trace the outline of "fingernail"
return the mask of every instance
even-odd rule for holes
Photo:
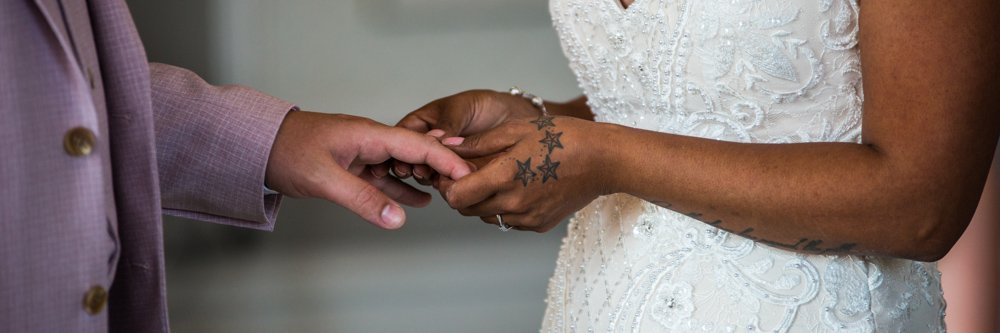
[[[394,204],[386,205],[381,214],[381,217],[385,226],[391,229],[395,229],[401,226],[403,221],[403,213],[402,208]]]
[[[458,170],[454,171],[452,175],[449,177],[453,179],[453,180],[457,180],[471,173],[469,169],[463,168],[459,168]]]
[[[395,168],[394,169],[396,176],[401,177],[405,177],[409,176],[409,173],[403,170],[402,167],[398,167],[398,166]]]
[[[446,133],[442,130],[438,129],[434,129],[426,133],[427,135],[439,138],[445,134]]]
[[[465,138],[463,137],[451,137],[443,140],[442,141],[443,144],[449,146],[456,146],[460,145],[464,142]]]

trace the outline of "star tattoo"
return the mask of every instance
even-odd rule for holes
[[[546,155],[544,163],[543,163],[537,167],[538,170],[542,175],[543,180],[542,181],[544,184],[550,177],[554,180],[558,180],[556,170],[559,166],[561,162],[554,162],[550,160],[550,155]]]
[[[518,180],[522,182],[523,186],[526,187],[530,181],[534,179],[537,174],[531,170],[531,158],[529,158],[524,162],[519,161],[521,160],[517,160],[518,171],[513,180]]]
[[[553,122],[554,117],[548,116],[543,116],[545,115],[541,116],[536,120],[530,122],[535,124],[538,126],[538,130],[541,130],[547,127],[555,127],[555,124]]]
[[[554,133],[550,131],[546,130],[545,138],[538,142],[545,144],[548,148],[549,155],[556,148],[563,148],[563,145],[561,143],[560,138],[563,132]]]

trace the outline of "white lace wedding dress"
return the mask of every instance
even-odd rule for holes
[[[617,0],[550,0],[550,10],[564,50],[598,120],[664,132],[729,141],[779,143],[823,141],[857,142],[860,136],[863,94],[857,42],[859,3],[855,0],[638,0],[625,10]],[[549,288],[542,332],[942,332],[944,306],[936,264],[904,260],[854,256],[803,255],[752,242],[677,213],[627,195],[611,195],[594,201],[571,220]]]

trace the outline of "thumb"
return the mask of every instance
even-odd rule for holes
[[[417,132],[424,133],[431,130],[439,130],[444,132],[443,137],[449,137],[461,135],[468,125],[470,114],[469,112],[456,112],[456,110],[462,110],[445,98],[434,101],[412,112],[399,121],[396,126],[406,128]]]
[[[441,142],[461,157],[467,159],[474,159],[491,156],[507,150],[513,146],[518,142],[517,136],[507,132],[503,126],[492,130],[462,138],[446,138]]]
[[[384,229],[396,229],[402,226],[405,221],[405,211],[395,202],[373,185],[351,174],[338,166],[331,169],[330,178],[323,186],[322,192],[322,198],[338,204],[350,210],[367,221]]]
[[[453,137],[462,135],[466,129],[468,121],[466,118],[468,114],[453,112],[449,114],[441,114],[440,117],[434,127],[434,129],[439,129],[445,133],[440,137]]]
[[[427,118],[428,111],[426,111],[427,106],[408,114],[398,121],[395,127],[405,128],[415,132],[424,133],[430,130],[435,122]]]
[[[395,126],[405,128],[415,132],[425,133],[431,130],[439,130],[443,131],[445,137],[457,136],[463,131],[466,121],[464,118],[464,113],[454,112],[447,112],[446,108],[442,105],[443,101],[434,101],[408,114],[398,122]]]

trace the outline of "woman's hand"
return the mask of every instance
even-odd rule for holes
[[[540,111],[523,98],[506,93],[489,90],[470,90],[433,101],[410,113],[400,120],[396,126],[424,133],[434,129],[442,129],[444,137],[454,137],[480,133],[494,128],[509,119],[534,119],[540,115]]]
[[[531,120],[510,120],[491,130],[460,140],[445,139],[445,143],[458,143],[451,148],[464,158],[473,160],[480,166],[479,170],[456,182],[441,176],[436,185],[450,205],[465,216],[479,216],[487,223],[498,224],[497,215],[502,214],[504,223],[517,229],[544,232],[550,230],[570,214],[580,209],[601,195],[610,193],[615,169],[601,158],[609,155],[605,140],[594,134],[601,127],[614,126],[568,117],[537,117]]]
[[[525,99],[508,93],[488,90],[470,90],[436,100],[410,113],[400,120],[396,126],[442,138],[478,134],[496,127],[508,120],[522,119],[527,120],[538,117],[541,112]],[[413,165],[399,161],[393,161],[392,171],[400,178],[409,178],[412,174],[421,184],[429,185],[435,171],[424,165]],[[380,175],[388,173],[389,163],[380,166],[376,171]]]

